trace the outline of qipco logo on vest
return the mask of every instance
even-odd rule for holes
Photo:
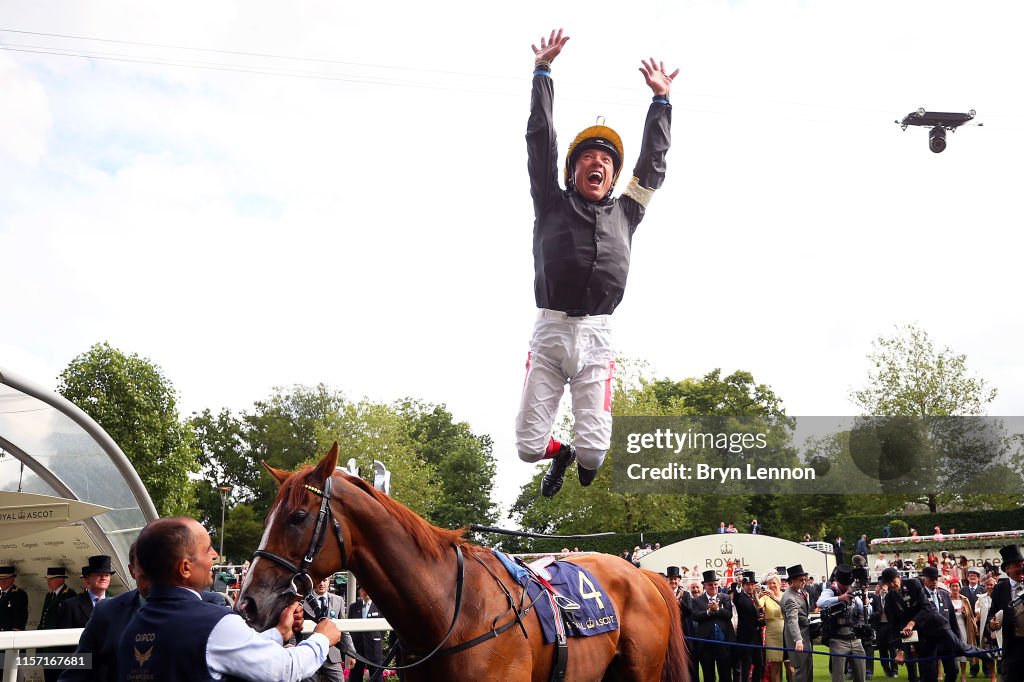
[[[155,633],[140,633],[135,636],[135,643],[151,642],[155,642],[156,637]]]

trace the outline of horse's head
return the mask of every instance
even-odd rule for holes
[[[279,484],[279,490],[273,506],[265,522],[265,532],[247,573],[235,609],[253,627],[262,631],[276,624],[282,610],[310,591],[314,583],[343,568],[341,529],[334,517],[330,504],[331,478],[335,471],[338,453],[337,442],[316,466],[292,474],[264,466]]]

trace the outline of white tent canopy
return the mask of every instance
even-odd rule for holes
[[[18,584],[30,592],[30,626],[39,616],[47,566],[65,565],[69,576],[76,576],[92,554],[110,554],[117,575],[113,583],[131,584],[127,571],[128,549],[144,525],[158,514],[138,475],[122,451],[90,417],[66,399],[0,367],[0,565],[14,565],[18,571]],[[33,591],[38,591],[39,599],[31,599]]]

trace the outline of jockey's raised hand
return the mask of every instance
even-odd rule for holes
[[[535,55],[535,64],[545,62],[550,65],[560,52],[562,48],[569,39],[569,36],[563,34],[563,29],[560,28],[556,30],[552,30],[548,38],[541,37],[540,48],[535,45],[531,45]]]
[[[665,69],[663,62],[658,62],[653,57],[649,60],[642,60],[642,65],[639,70],[644,76],[647,84],[656,96],[668,96],[673,80],[679,73],[678,68],[670,74]]]

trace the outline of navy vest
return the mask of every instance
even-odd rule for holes
[[[118,647],[118,663],[119,679],[123,682],[198,682],[211,680],[206,660],[207,642],[212,630],[222,618],[230,614],[229,609],[202,600],[186,588],[164,585],[153,585],[144,607],[137,611],[122,635]]]

